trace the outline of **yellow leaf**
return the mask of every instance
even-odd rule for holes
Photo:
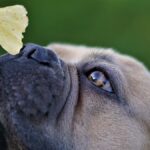
[[[0,8],[0,45],[9,53],[13,55],[18,54],[23,45],[22,40],[23,36],[22,33],[26,31],[25,30],[28,25],[28,21],[27,12],[23,5],[13,5],[15,6],[3,7],[5,8]]]

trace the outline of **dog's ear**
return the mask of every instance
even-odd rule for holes
[[[85,56],[85,52],[86,54],[88,50],[87,47],[83,46],[78,46],[74,45],[62,44],[54,43],[47,46],[50,50],[51,49],[56,52],[56,53],[60,58],[66,62],[76,62],[80,60],[81,60],[82,57]]]

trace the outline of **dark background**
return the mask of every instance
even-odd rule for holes
[[[150,1],[146,0],[140,0],[142,1],[134,0],[0,0],[0,7],[17,4],[23,4],[27,8],[30,22],[25,34],[24,43],[33,42],[38,44],[45,45],[51,42],[61,42],[77,44],[83,44],[93,46],[112,47],[124,53],[134,56],[144,62],[150,69],[150,62],[149,58],[150,52],[149,47],[150,49]],[[4,49],[0,48],[0,54],[4,53]]]

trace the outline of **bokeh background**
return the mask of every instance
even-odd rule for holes
[[[31,42],[38,43],[36,44],[46,45],[51,42],[59,42],[77,44],[82,44],[91,46],[112,47],[123,53],[125,53],[133,56],[145,63],[146,66],[150,68],[150,58],[149,60],[150,52],[150,1],[146,0],[140,0],[142,1],[134,0],[0,0],[0,7],[17,4],[23,4],[27,8],[30,21],[29,26],[25,34],[24,43]],[[0,54],[4,53],[4,49],[0,48]]]

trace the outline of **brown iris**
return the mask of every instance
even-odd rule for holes
[[[88,79],[95,85],[100,88],[108,92],[113,93],[113,90],[111,84],[109,80],[103,72],[99,71],[95,71],[91,72],[88,76]]]

